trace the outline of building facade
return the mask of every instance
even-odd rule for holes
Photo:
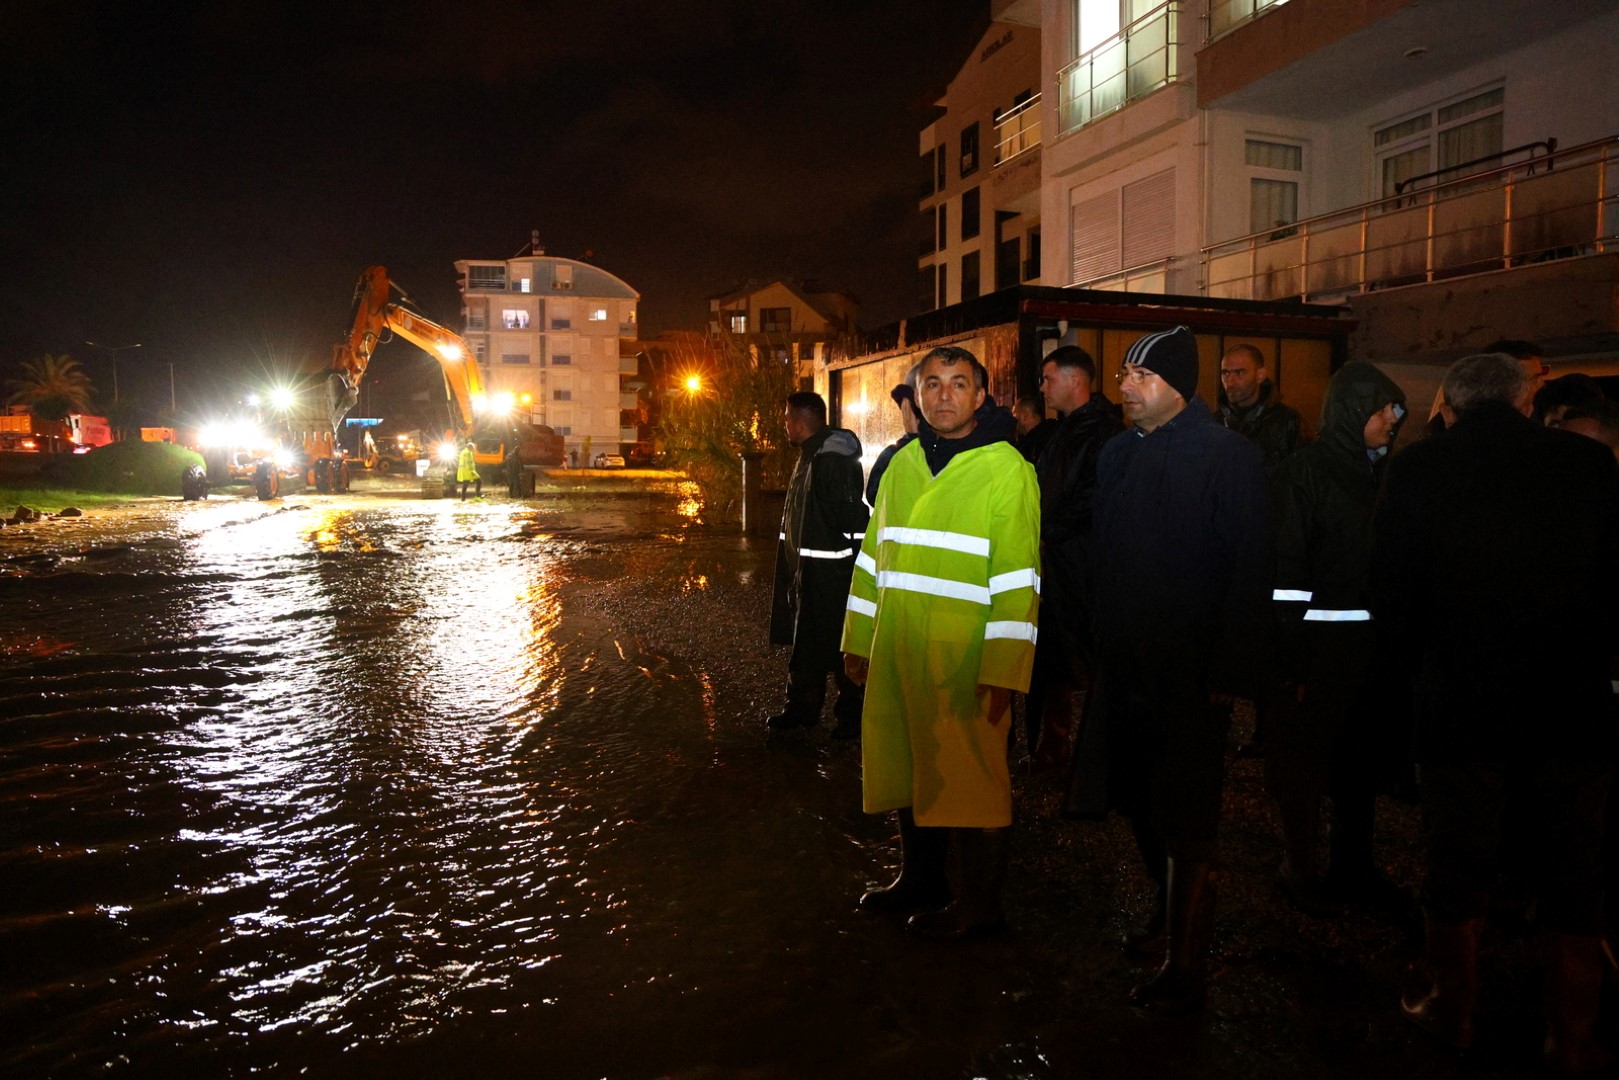
[[[1042,0],[1004,5],[997,18],[1037,20],[1042,41],[1042,218],[1048,225],[1041,274],[1046,285],[1249,300],[1299,300],[1348,304],[1359,323],[1349,355],[1388,367],[1414,396],[1429,393],[1447,363],[1502,337],[1538,341],[1555,367],[1601,373],[1619,369],[1619,318],[1611,301],[1618,278],[1619,97],[1606,89],[1606,44],[1619,39],[1619,0],[1160,0]]]
[[[576,260],[546,255],[536,242],[533,254],[504,260],[458,259],[465,339],[472,348],[491,394],[506,392],[531,403],[530,421],[552,427],[581,458],[592,459],[598,452],[619,453],[639,438],[635,420],[624,415],[636,409],[634,389],[624,384],[637,378],[634,351],[624,346],[637,340],[637,291],[612,273]]]
[[[709,336],[714,339],[729,336],[779,361],[795,363],[801,383],[806,388],[813,383],[817,349],[857,330],[859,301],[847,291],[829,290],[812,282],[778,279],[763,283],[752,281],[710,299]]]
[[[944,112],[919,135],[920,206],[917,311],[929,311],[1015,285],[1041,281],[1041,141],[1042,119],[1040,84],[1041,37],[1037,5],[1025,0],[1024,5],[1035,19],[1024,25],[996,17],[937,104]]]

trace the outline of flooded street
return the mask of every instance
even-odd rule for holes
[[[1535,986],[1511,990],[1525,944],[1494,951],[1497,1028],[1482,1059],[1461,1065],[1405,1028],[1392,1004],[1407,951],[1406,929],[1361,918],[1314,924],[1283,909],[1267,891],[1275,860],[1253,762],[1233,768],[1217,979],[1206,1018],[1167,1022],[1131,1011],[1122,996],[1139,974],[1114,949],[1126,909],[1147,903],[1125,828],[1061,822],[1053,784],[1021,783],[1007,935],[952,947],[908,939],[898,924],[858,912],[853,901],[893,863],[889,822],[859,813],[859,750],[816,731],[766,738],[759,719],[777,707],[786,656],[763,646],[774,544],[698,523],[693,491],[672,481],[510,500],[426,501],[409,493],[159,502],[0,532],[0,1074],[7,1076],[710,1076],[1521,1075],[1535,1070]],[[1410,846],[1413,815],[1393,807],[1390,841]]]

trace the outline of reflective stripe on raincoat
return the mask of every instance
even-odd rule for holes
[[[476,465],[474,448],[469,444],[462,449],[459,455],[457,470],[457,482],[471,482],[479,479],[479,475]]]
[[[1033,662],[1039,586],[1039,492],[1033,469],[1009,443],[1000,442],[959,453],[934,477],[918,440],[899,450],[888,467],[857,561],[844,622],[842,650],[870,659],[862,728],[864,810],[873,814],[910,806],[919,825],[988,828],[1009,825],[1011,811],[1007,753],[1010,713],[991,725],[986,685],[1026,691]]]

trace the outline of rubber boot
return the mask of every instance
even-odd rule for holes
[[[1147,874],[1156,883],[1156,895],[1153,909],[1145,923],[1127,929],[1121,941],[1121,946],[1126,955],[1135,959],[1160,963],[1165,955],[1166,939],[1168,864],[1162,840],[1144,815],[1132,815],[1129,819]]]
[[[901,847],[901,869],[897,878],[888,886],[867,891],[858,902],[862,909],[878,913],[911,913],[938,908],[950,902],[951,894],[946,869],[949,830],[916,825],[911,807],[897,810]]]
[[[1468,1050],[1474,1039],[1473,1015],[1478,995],[1477,951],[1485,919],[1475,918],[1457,925],[1446,925],[1426,916],[1423,964],[1431,981],[1428,987],[1414,995],[1401,996],[1401,1011],[1409,1020],[1458,1050]]]
[[[1545,968],[1544,997],[1548,1032],[1544,1044],[1544,1059],[1549,1070],[1560,1075],[1575,1076],[1590,1073],[1610,1065],[1610,1054],[1595,1036],[1602,977],[1605,959],[1600,938],[1551,933],[1546,936],[1543,947]]]
[[[1320,801],[1318,796],[1290,797],[1277,799],[1277,809],[1283,835],[1285,858],[1277,877],[1277,890],[1297,911],[1314,918],[1328,918],[1342,913],[1329,899],[1320,875],[1317,855]]]
[[[1206,1000],[1207,956],[1211,940],[1215,902],[1215,875],[1211,864],[1188,862],[1171,858],[1168,867],[1166,955],[1163,964],[1149,981],[1134,988],[1129,995],[1132,1004],[1172,1016],[1184,1015],[1200,1011]]]
[[[908,929],[922,936],[938,940],[954,940],[1004,929],[1005,921],[1001,903],[1009,849],[1007,828],[957,828],[950,831],[957,847],[956,876],[951,882],[954,899],[943,909],[916,914],[907,922]]]
[[[1125,931],[1121,941],[1121,947],[1126,956],[1134,959],[1161,963],[1165,953],[1166,941],[1166,922],[1167,890],[1165,881],[1159,880],[1153,908],[1146,921]]]

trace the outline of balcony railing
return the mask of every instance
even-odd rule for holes
[[[466,320],[466,330],[469,332],[482,332],[487,330],[487,321],[486,317],[480,316],[469,316]]]
[[[1211,296],[1247,299],[1326,298],[1518,266],[1531,262],[1619,249],[1619,135],[1523,162],[1453,180],[1413,194],[1379,200],[1203,248],[1204,292]]]
[[[1286,0],[1209,0],[1205,41],[1210,41],[1286,2]]]
[[[1088,124],[1175,81],[1178,77],[1179,24],[1182,7],[1181,0],[1171,0],[1131,23],[1118,34],[1090,50],[1058,73],[1059,121],[1061,134],[1066,134]]]
[[[1041,123],[1039,107],[1041,95],[1035,95],[998,118],[995,127],[996,140],[994,162],[998,166],[1040,145]]]
[[[1171,292],[1170,280],[1176,261],[1174,257],[1157,260],[1101,277],[1072,283],[1072,287],[1108,291],[1161,294]]]

